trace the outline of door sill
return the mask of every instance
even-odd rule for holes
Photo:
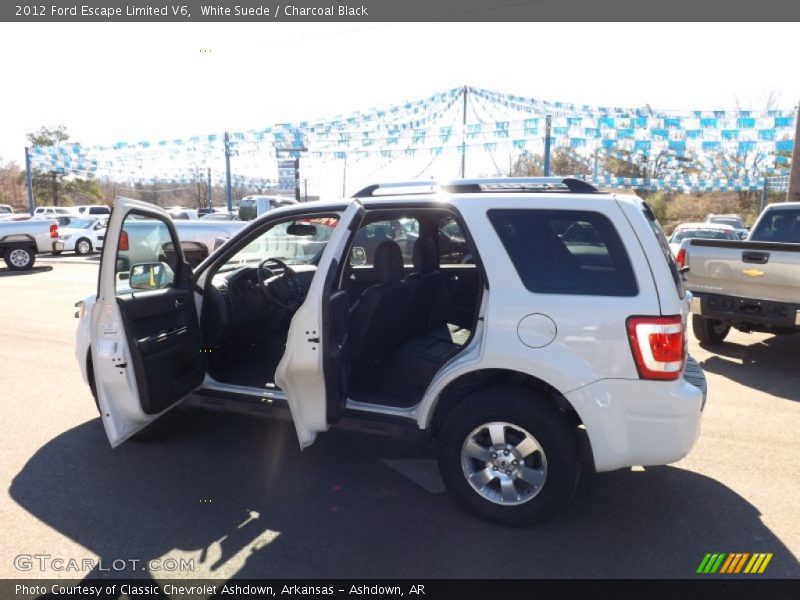
[[[261,400],[276,401],[286,403],[286,396],[284,392],[278,388],[258,388],[218,382],[207,376],[201,388],[194,393],[197,395],[203,395],[205,391],[257,398]]]
[[[418,416],[419,404],[405,408],[387,406],[370,403],[361,402],[348,398],[346,404],[346,409],[350,410],[403,418],[416,421]]]

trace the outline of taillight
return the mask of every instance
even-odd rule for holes
[[[679,268],[683,268],[685,265],[685,248],[681,247],[679,250],[676,257],[676,262]]]
[[[629,317],[626,324],[633,355],[640,378],[645,379],[668,380],[676,380],[682,372],[685,358],[685,333],[681,316],[661,317],[637,317]]]
[[[58,233],[58,225],[59,224],[55,223],[50,226],[50,237],[54,239],[57,239],[59,234]]]
[[[118,249],[122,251],[129,251],[129,244],[128,235],[126,231],[122,230],[120,238],[119,247]]]

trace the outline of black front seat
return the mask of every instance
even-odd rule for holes
[[[394,240],[387,240],[378,245],[374,254],[373,271],[379,283],[371,286],[364,291],[350,310],[348,318],[348,340],[347,344],[348,362],[354,366],[380,362],[391,356],[407,338],[406,310],[410,289],[409,284],[403,280],[404,268],[401,247]]]

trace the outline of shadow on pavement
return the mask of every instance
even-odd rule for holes
[[[758,390],[774,396],[800,402],[800,371],[797,367],[800,356],[800,335],[783,335],[768,338],[749,345],[744,345],[727,342],[712,346],[701,343],[701,347],[715,355],[700,363],[704,370],[717,374],[742,384],[746,387]]]
[[[0,277],[4,277],[21,276],[31,275],[43,272],[52,271],[53,267],[51,266],[36,266],[24,271],[17,271],[10,269],[6,267],[0,267]]]
[[[774,552],[766,577],[799,577],[800,567],[791,553],[761,521],[758,510],[731,489],[702,475],[671,467],[585,476],[572,505],[552,520],[536,528],[511,529],[484,523],[463,512],[447,493],[430,493],[383,464],[382,459],[428,458],[432,450],[390,439],[332,430],[301,455],[291,424],[192,412],[173,437],[153,445],[126,444],[111,451],[98,419],[61,434],[41,448],[12,481],[10,496],[34,516],[100,557],[107,566],[117,559],[193,558],[196,569],[184,577],[343,578],[401,577],[432,578],[563,577],[692,577],[705,552]],[[167,578],[175,574],[143,571],[94,572],[88,578],[116,576]]]

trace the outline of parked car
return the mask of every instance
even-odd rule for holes
[[[686,353],[685,327],[689,306],[673,256],[651,209],[636,196],[603,193],[581,180],[556,178],[457,180],[420,194],[432,182],[393,184],[395,195],[377,195],[380,185],[370,186],[348,201],[306,203],[272,210],[246,226],[193,270],[185,263],[176,225],[160,207],[118,198],[110,221],[97,292],[80,302],[75,358],[97,402],[109,442],[116,447],[128,438],[151,439],[165,426],[157,421],[178,404],[271,417],[289,410],[302,448],[334,425],[369,431],[422,430],[438,440],[440,471],[449,491],[467,509],[486,519],[507,524],[529,524],[548,518],[570,501],[580,472],[578,433],[587,436],[597,471],[675,462],[687,454],[698,436],[707,391],[703,371]],[[401,246],[393,239],[382,240],[367,266],[354,245],[360,231],[403,219],[406,232],[417,232],[411,264],[403,264]],[[464,240],[460,257],[442,254],[439,232]],[[120,265],[116,251],[137,246],[136,259]],[[143,216],[149,227],[144,237],[132,227]]]
[[[10,205],[6,204],[0,204],[0,215],[9,215],[14,213],[13,209]]]
[[[58,239],[59,231],[57,222],[53,220],[35,219],[24,221],[6,221],[0,222],[0,253],[9,269],[17,271],[29,270],[33,267],[37,253],[57,252],[63,249],[63,243]]]
[[[293,205],[299,203],[294,198],[265,195],[248,195],[241,199],[239,203],[238,214],[240,220],[245,221],[251,220],[271,210],[285,206]]]
[[[103,216],[107,217],[111,214],[111,210],[108,206],[102,205],[81,205],[76,207],[78,212],[83,216]]]
[[[231,211],[214,211],[203,215],[199,218],[206,221],[227,221],[238,220],[238,213]]]
[[[669,239],[670,248],[675,256],[678,257],[678,252],[682,241],[686,239],[696,238],[703,239],[717,239],[738,240],[739,238],[734,228],[729,225],[710,223],[685,223],[677,226]]]
[[[748,237],[749,231],[745,225],[743,219],[738,214],[715,214],[711,213],[706,216],[706,222],[731,226],[735,231],[737,239],[745,239]]]
[[[47,219],[62,215],[70,216],[71,215],[76,216],[80,214],[74,207],[62,207],[40,206],[35,208],[32,218],[36,219],[39,218],[43,218]]]
[[[199,218],[197,209],[191,209],[179,207],[174,207],[167,210],[170,217],[174,220],[195,220]]]
[[[59,217],[69,221],[63,224],[59,223],[59,240],[64,243],[62,249],[53,251],[53,255],[59,255],[64,251],[68,252],[73,251],[79,255],[86,255],[94,251],[102,249],[102,240],[105,234],[105,228],[106,220],[96,218],[80,217]]]
[[[717,344],[724,340],[732,327],[742,332],[793,333],[800,329],[800,203],[780,203],[767,206],[756,222],[746,241],[691,240],[685,251],[686,285],[693,295],[692,308],[692,326],[695,337],[704,343]]]

